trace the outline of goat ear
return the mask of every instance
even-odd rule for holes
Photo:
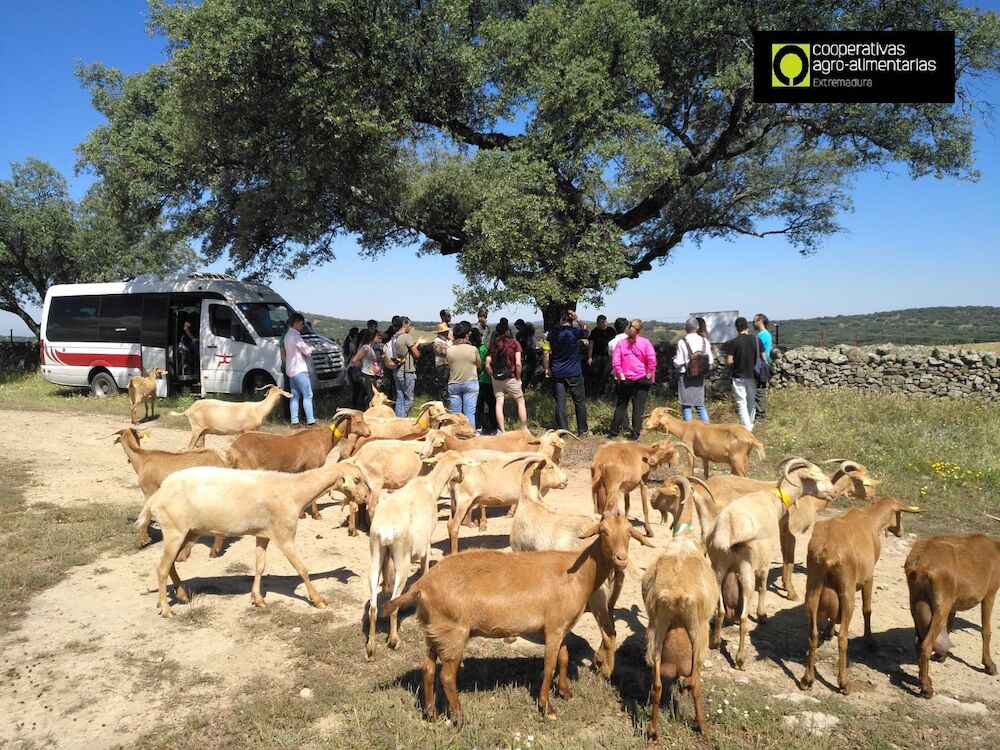
[[[144,441],[150,439],[150,433],[148,432],[144,432],[146,433],[142,433],[140,439]]]
[[[651,547],[655,546],[651,540],[646,536],[633,527],[634,528],[630,528],[630,536],[634,539],[639,542],[644,546]]]
[[[580,533],[579,538],[584,539],[589,538],[595,536],[599,533],[600,526],[600,522],[598,521]]]

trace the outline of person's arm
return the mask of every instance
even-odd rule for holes
[[[655,378],[657,362],[655,350],[651,343],[647,339],[646,344],[645,358],[646,376],[651,382],[655,382]]]
[[[620,382],[624,377],[622,370],[622,360],[624,347],[621,346],[621,342],[618,343],[620,344],[616,346],[612,354],[612,369],[615,380]]]
[[[522,379],[521,378],[522,368],[522,362],[521,351],[517,350],[515,353],[515,363],[513,377],[518,380]]]
[[[672,362],[675,367],[680,368],[686,366],[686,358],[685,337],[682,337],[678,342],[676,352]]]
[[[588,338],[587,351],[587,362],[588,366],[592,366],[594,343],[592,339]]]
[[[491,355],[487,354],[485,362],[485,369],[492,379],[493,376],[492,363],[492,359]]]

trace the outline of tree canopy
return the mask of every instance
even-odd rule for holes
[[[197,255],[175,235],[158,229],[125,228],[106,205],[106,195],[101,184],[96,182],[79,203],[70,198],[65,178],[47,163],[30,157],[22,163],[11,163],[11,178],[0,182],[0,309],[18,315],[37,336],[40,328],[29,308],[41,306],[47,290],[52,284],[107,280],[109,274],[117,278],[132,278],[141,273],[163,272],[193,265]]]
[[[460,307],[525,301],[545,307],[576,298],[595,302],[624,278],[636,277],[664,261],[679,244],[714,237],[779,234],[805,254],[838,228],[837,215],[850,208],[851,176],[862,170],[905,164],[912,176],[975,178],[972,138],[975,80],[1000,71],[1000,24],[997,14],[964,8],[949,0],[900,3],[859,0],[792,3],[626,0],[380,0],[213,0],[176,4],[152,0],[150,24],[169,40],[167,60],[131,77],[96,63],[79,71],[106,120],[80,147],[81,160],[103,177],[108,202],[123,216],[168,218],[171,230],[201,240],[208,259],[230,258],[238,274],[293,274],[302,263],[330,260],[338,235],[355,234],[366,252],[375,255],[398,243],[421,243],[421,251],[455,256],[469,284],[458,292]],[[768,29],[944,29],[956,31],[957,104],[826,104],[764,105],[752,103],[752,31]]]

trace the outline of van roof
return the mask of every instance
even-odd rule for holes
[[[54,285],[48,291],[46,296],[74,296],[98,294],[157,293],[188,293],[211,292],[220,294],[231,302],[276,301],[283,301],[282,297],[267,285],[238,280],[226,274],[202,273],[177,273],[165,275],[141,275],[130,281],[116,282]]]

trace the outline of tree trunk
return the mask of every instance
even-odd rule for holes
[[[547,332],[560,324],[562,312],[567,309],[576,310],[577,304],[577,300],[571,301],[551,301],[539,306],[543,315],[543,330]]]
[[[35,321],[28,312],[19,305],[14,303],[5,302],[0,303],[0,310],[6,311],[18,316],[28,327],[37,338],[40,334],[40,324]]]

